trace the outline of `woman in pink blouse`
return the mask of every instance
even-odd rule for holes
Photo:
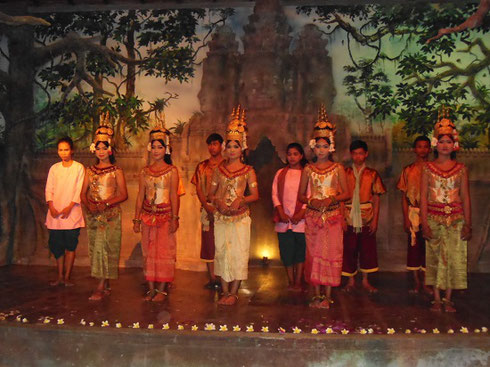
[[[57,262],[58,276],[56,280],[50,283],[53,286],[61,285],[72,286],[70,279],[71,272],[75,257],[75,252],[78,242],[80,228],[85,227],[85,223],[80,203],[80,195],[84,178],[85,171],[83,165],[78,162],[72,160],[73,148],[73,142],[71,138],[67,137],[59,140],[57,144],[58,152],[61,162],[55,163],[49,170],[45,191],[45,196],[49,209],[47,214],[45,223],[49,231],[49,247]]]
[[[305,237],[305,223],[304,218],[306,205],[301,203],[297,200],[300,181],[303,168],[307,163],[304,154],[303,147],[297,143],[290,143],[287,148],[287,161],[288,165],[277,172],[274,179],[272,189],[272,199],[274,207],[274,214],[275,230],[278,236],[280,253],[281,259],[285,267],[289,283],[288,290],[301,290],[301,285],[303,273],[303,266],[305,259],[305,250],[306,246]]]

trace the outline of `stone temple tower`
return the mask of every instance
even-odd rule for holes
[[[326,48],[328,41],[322,37],[322,33],[316,25],[312,24],[307,24],[302,29],[294,43],[293,54],[294,71],[293,80],[293,90],[291,104],[294,106],[292,111],[309,114],[315,114],[321,104],[325,104],[327,111],[330,111],[336,94],[332,72],[332,61]]]
[[[249,18],[249,24],[244,26],[245,34],[243,38],[244,53],[241,59],[242,71],[240,82],[241,95],[239,100],[250,110],[278,110],[284,108],[285,100],[285,81],[287,77],[287,69],[289,57],[289,47],[292,39],[290,35],[291,29],[281,6],[278,0],[258,0],[255,5],[254,12]]]
[[[229,27],[225,25],[215,31],[208,45],[209,49],[206,57],[203,62],[203,70],[201,84],[201,89],[198,95],[203,116],[200,120],[203,129],[207,129],[216,130],[216,125],[225,127],[226,119],[232,109],[236,104],[238,100],[238,75],[239,71],[238,58],[238,45],[234,31]]]

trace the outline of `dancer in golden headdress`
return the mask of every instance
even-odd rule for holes
[[[166,295],[165,289],[167,282],[172,282],[174,278],[176,255],[176,240],[175,233],[179,225],[178,211],[179,213],[178,193],[179,175],[176,168],[171,161],[170,133],[165,127],[165,122],[163,117],[157,114],[155,126],[150,133],[148,147],[153,163],[141,170],[139,182],[139,189],[133,222],[135,233],[142,233],[142,245],[145,262],[144,267],[145,277],[148,282],[149,289],[144,298],[147,301],[159,302],[164,300]]]
[[[96,164],[87,168],[81,196],[82,201],[88,210],[87,215],[87,226],[89,245],[89,253],[91,261],[91,275],[99,280],[98,286],[89,299],[95,301],[99,301],[106,295],[110,294],[109,280],[118,278],[118,268],[121,243],[121,211],[119,204],[128,198],[124,175],[122,169],[115,165],[115,159],[112,144],[113,130],[110,125],[110,116],[108,112],[101,115],[99,127],[96,131],[90,150],[95,153],[97,160]]]
[[[330,308],[331,301],[331,287],[340,285],[341,278],[343,245],[342,216],[340,206],[340,202],[348,198],[344,168],[340,163],[333,162],[332,154],[335,150],[335,138],[336,127],[327,117],[323,104],[319,112],[318,120],[315,124],[313,131],[313,138],[310,142],[310,146],[316,156],[316,160],[304,168],[301,178],[298,199],[307,205],[305,217],[306,221],[305,233],[306,237],[305,281],[315,286],[315,294],[309,306],[319,308]],[[308,197],[308,186],[311,193]],[[322,286],[326,288],[322,293]]]
[[[250,241],[250,230],[251,222],[248,204],[258,200],[258,191],[255,171],[252,167],[243,163],[244,152],[247,148],[247,132],[245,118],[245,111],[239,107],[232,114],[226,133],[224,154],[226,159],[214,170],[210,192],[210,198],[217,210],[214,215],[215,223],[214,231],[215,235],[215,274],[221,277],[221,282],[223,294],[218,303],[224,305],[234,305],[237,301],[237,295],[241,280],[247,279]]]
[[[426,284],[434,286],[434,300],[431,310],[437,311],[456,312],[450,297],[453,289],[467,289],[467,241],[472,237],[470,195],[467,169],[464,164],[455,161],[455,153],[459,148],[459,142],[458,133],[454,124],[449,118],[449,113],[448,109],[443,109],[435,126],[432,142],[434,148],[435,160],[426,164],[423,169],[421,191],[421,224],[423,233],[426,240]],[[445,297],[441,299],[440,290],[445,290]]]

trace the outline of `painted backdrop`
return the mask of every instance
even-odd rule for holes
[[[2,151],[0,201],[1,208],[0,263],[52,264],[46,245],[44,186],[49,166],[57,160],[53,147],[58,137],[68,134],[77,141],[77,159],[88,165],[94,161],[87,150],[101,112],[110,110],[115,128],[118,164],[125,170],[130,198],[124,205],[122,266],[141,266],[140,238],[130,231],[139,169],[149,161],[145,149],[149,129],[155,113],[163,110],[172,133],[173,159],[184,180],[186,194],[182,199],[181,226],[178,232],[178,267],[202,271],[203,265],[199,260],[199,238],[198,201],[190,179],[198,162],[207,156],[205,138],[212,132],[224,133],[230,110],[239,103],[246,109],[249,129],[249,160],[258,173],[261,201],[252,207],[252,262],[264,256],[278,260],[277,242],[271,219],[270,188],[275,171],[283,166],[286,144],[295,141],[307,145],[319,105],[325,103],[330,119],[337,124],[337,160],[349,165],[348,145],[354,137],[367,140],[370,150],[369,164],[379,170],[389,191],[382,199],[378,241],[381,270],[404,270],[407,236],[402,232],[401,199],[394,186],[402,168],[413,159],[409,146],[417,134],[430,134],[440,106],[448,106],[461,132],[463,149],[458,157],[470,167],[475,233],[469,249],[470,267],[475,271],[490,271],[489,228],[490,219],[489,188],[489,74],[490,56],[489,17],[475,3],[375,5],[344,7],[282,7],[277,0],[258,0],[253,8],[110,11],[75,14],[63,12],[30,18],[16,17],[1,25],[0,106],[0,142]],[[86,238],[82,232],[77,265],[88,264]]]

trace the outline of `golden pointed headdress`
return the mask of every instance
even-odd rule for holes
[[[245,110],[239,104],[236,109],[234,108],[230,116],[230,119],[225,134],[226,138],[224,139],[227,141],[235,140],[241,143],[242,150],[247,149],[247,128]]]
[[[109,111],[105,113],[101,113],[99,116],[99,126],[95,133],[93,142],[90,147],[90,152],[95,152],[95,148],[98,142],[106,142],[109,144],[109,148],[112,144],[112,140],[114,132],[110,120],[111,117]]]
[[[449,115],[449,109],[443,106],[438,112],[438,120],[434,127],[433,139],[432,137],[431,144],[433,146],[437,146],[438,139],[442,135],[450,135],[454,142],[454,150],[459,150],[459,135],[457,131],[454,123],[450,120]]]
[[[160,112],[155,112],[155,118],[152,123],[152,129],[149,135],[149,139],[148,150],[151,151],[151,145],[152,141],[157,140],[162,140],[166,147],[167,154],[170,154],[170,131],[166,127],[165,118],[165,114]]]
[[[329,119],[326,112],[325,106],[322,104],[319,109],[318,115],[318,119],[315,124],[313,130],[313,138],[310,142],[310,146],[313,150],[316,142],[315,138],[328,138],[330,142],[330,151],[333,152],[335,151],[335,141],[336,125],[332,122]]]

